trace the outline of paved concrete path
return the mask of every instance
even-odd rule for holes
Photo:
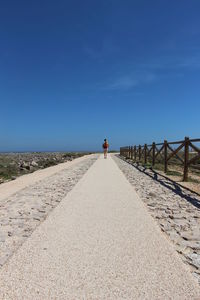
[[[162,233],[150,215],[132,187],[110,157],[105,161],[101,155],[100,157],[63,201],[58,205],[50,215],[34,232],[31,236],[0,271],[0,299],[43,299],[99,299],[165,299],[200,299],[200,289],[197,283],[180,259],[171,244]]]

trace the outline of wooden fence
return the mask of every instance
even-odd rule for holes
[[[183,181],[188,181],[188,175],[189,167],[199,160],[200,160],[200,148],[193,144],[195,143],[199,143],[200,139],[190,139],[189,137],[185,137],[185,139],[181,141],[169,142],[166,140],[162,143],[157,144],[154,142],[150,145],[145,144],[145,145],[132,146],[120,147],[120,155],[124,157],[132,160],[135,162],[146,164],[150,161],[153,168],[157,161],[164,164],[164,172],[167,173],[168,169],[169,162],[172,158],[176,158],[180,163],[183,167]],[[194,152],[189,152],[191,148]]]

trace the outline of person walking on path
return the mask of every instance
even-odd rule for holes
[[[104,139],[104,142],[102,146],[104,150],[104,159],[108,158],[107,157],[108,150],[109,146],[107,139]]]

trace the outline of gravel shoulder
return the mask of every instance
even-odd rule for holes
[[[105,160],[101,157],[94,163],[72,190],[41,224],[11,258],[0,270],[0,299],[92,299],[178,299],[200,299],[200,288],[190,272],[187,266],[183,264],[180,258],[170,243],[164,236],[135,191],[110,156]]]

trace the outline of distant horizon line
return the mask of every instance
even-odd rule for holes
[[[0,154],[13,153],[70,153],[77,152],[81,153],[96,152],[102,152],[102,150],[98,149],[94,150],[11,150],[1,151],[0,149]],[[112,149],[109,151],[118,151],[118,149]]]

